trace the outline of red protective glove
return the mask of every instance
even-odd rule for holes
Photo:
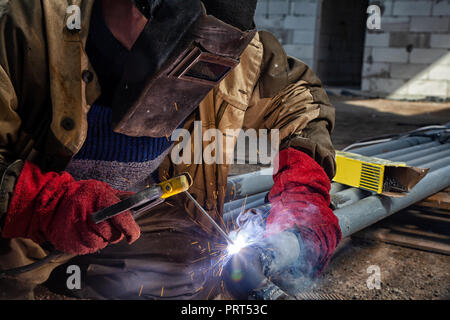
[[[140,230],[129,211],[97,225],[92,222],[90,215],[95,212],[119,202],[118,195],[120,191],[115,190],[105,183],[96,180],[76,181],[66,172],[59,174],[52,172],[43,174],[39,168],[30,162],[26,162],[17,183],[6,217],[2,236],[6,238],[14,238],[19,237],[28,238],[38,243],[49,242],[59,251],[79,255],[93,253],[105,247],[110,243],[116,243],[122,240],[124,235],[130,244],[139,238]]]
[[[303,241],[303,247],[302,258],[306,260],[306,269],[314,275],[321,273],[341,239],[342,235],[337,218],[329,207],[330,203],[330,180],[322,168],[310,157],[304,153],[289,147],[279,153],[279,170],[274,176],[274,185],[269,194],[269,199],[271,203],[271,211],[266,223],[266,237],[293,228],[298,230]]]

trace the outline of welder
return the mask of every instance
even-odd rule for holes
[[[269,196],[272,208],[266,223],[266,238],[286,237],[286,231],[302,256],[304,274],[316,274],[322,271],[341,238],[338,222],[329,207],[330,180],[335,174],[334,151],[330,137],[334,124],[334,111],[318,78],[302,61],[287,56],[277,39],[268,32],[256,32],[253,20],[257,1],[203,0],[83,0],[15,0],[0,2],[0,270],[22,266],[39,260],[55,249],[66,254],[35,270],[0,279],[0,298],[33,298],[34,287],[47,281],[49,286],[66,286],[67,264],[81,267],[81,289],[69,292],[79,297],[97,299],[203,299],[216,297],[221,290],[210,270],[214,255],[201,256],[218,234],[184,194],[174,197],[134,221],[129,211],[96,225],[89,218],[94,212],[112,205],[132,192],[184,172],[191,174],[194,184],[189,191],[218,223],[222,215],[229,164],[173,164],[169,152],[175,147],[169,136],[180,127],[193,133],[194,121],[201,121],[204,129],[280,129],[279,171],[274,175],[274,186]],[[80,26],[70,22],[80,20]]]

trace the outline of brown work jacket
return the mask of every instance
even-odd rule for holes
[[[87,134],[87,113],[100,94],[100,87],[95,72],[89,62],[85,47],[94,0],[79,1],[73,0],[14,0],[6,3],[0,9],[0,163],[6,166],[17,159],[34,161],[45,171],[62,171],[82,146]],[[334,110],[319,80],[304,62],[287,56],[282,47],[273,35],[267,32],[259,32],[242,55],[240,64],[202,101],[198,109],[190,115],[184,127],[192,131],[193,121],[201,121],[203,130],[218,129],[224,133],[229,129],[279,129],[283,148],[291,146],[307,153],[320,164],[331,178],[335,173],[334,151],[330,137],[334,124]],[[164,179],[183,172],[189,172],[194,181],[191,191],[202,205],[217,219],[223,207],[230,164],[174,165],[168,155],[159,169],[160,178]],[[66,22],[71,13],[66,13],[67,7],[75,4],[81,8],[81,30],[68,30]],[[204,218],[186,198],[180,196],[177,201],[193,219],[202,222]],[[26,245],[32,246],[35,253],[31,259],[41,255],[41,249],[28,241],[23,240]],[[3,197],[3,207],[7,206],[8,197]],[[31,260],[25,257],[21,263]]]

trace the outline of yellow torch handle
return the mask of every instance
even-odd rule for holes
[[[165,199],[180,193],[187,191],[190,187],[192,185],[193,181],[191,177],[188,173],[183,173],[183,174],[177,177],[170,179],[159,184],[163,192],[162,199]]]

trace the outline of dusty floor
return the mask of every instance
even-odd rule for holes
[[[334,256],[327,270],[311,287],[312,292],[326,294],[335,294],[345,299],[450,299],[450,256],[421,251],[378,242],[353,239],[345,239]],[[358,140],[386,134],[401,133],[428,125],[450,123],[450,103],[431,103],[388,101],[379,99],[365,100],[354,98],[331,96],[332,101],[336,108],[336,128],[333,135],[333,140],[337,149],[341,149]],[[366,269],[374,265],[379,267],[381,272],[381,289],[368,289],[366,282],[370,275]],[[40,286],[36,291],[36,299],[68,299],[52,293]],[[232,168],[232,173],[236,174],[258,169],[256,167],[240,166]]]
[[[339,295],[344,299],[450,299],[450,256],[438,254],[372,241],[366,241],[355,239],[346,239],[334,256],[326,271],[313,287],[313,292]],[[373,275],[372,266],[379,266],[381,284],[380,289],[369,289],[366,281]]]

